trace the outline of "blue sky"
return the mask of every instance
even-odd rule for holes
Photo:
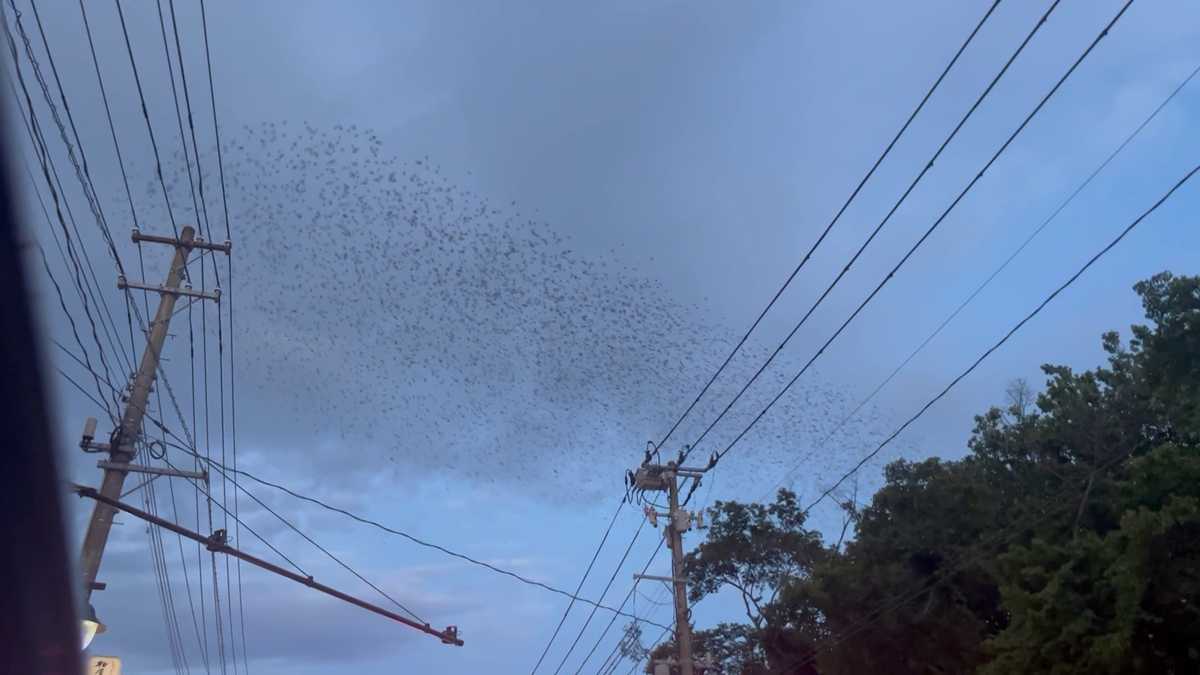
[[[209,1],[207,19],[230,205],[235,277],[225,308],[234,307],[239,468],[420,538],[559,588],[574,589],[622,495],[622,471],[639,462],[647,440],[660,439],[815,240],[992,2],[683,3]],[[1200,64],[1200,13],[1184,0],[1138,1],[881,293],[817,361],[812,372],[721,462],[700,494],[705,499],[759,499],[787,475],[808,502],[940,390],[1195,165],[1200,153],[1200,84],[1188,85],[830,445],[818,443],[990,275]],[[377,586],[436,626],[459,625],[467,646],[457,649],[243,564],[242,601],[250,672],[530,672],[563,614],[567,600],[239,478],[239,483]],[[1012,377],[1038,383],[1043,362],[1090,368],[1102,358],[1099,335],[1141,320],[1132,284],[1157,272],[1197,273],[1199,187],[1190,183],[861,472],[858,498],[867,499],[887,459],[962,455],[973,415],[1000,401]],[[844,279],[696,453],[722,449],[810,357],[957,196],[1124,3],[1111,0],[1064,1]],[[697,437],[847,263],[1051,3],[1007,0],[994,15],[737,359],[665,448],[670,453]],[[170,233],[116,7],[101,2],[87,9],[134,201],[130,211],[76,3],[44,0],[37,5],[106,217],[125,261],[138,260],[127,235],[135,212],[144,232]],[[122,657],[131,673],[173,672],[144,526],[121,516],[105,559],[95,606],[109,627],[94,649]],[[157,12],[152,3],[125,2],[123,8],[176,219],[195,223]],[[193,3],[175,3],[212,224],[221,221],[199,10]],[[124,303],[56,127],[22,51],[22,68],[102,292],[114,308]],[[242,520],[318,580],[384,605],[387,601],[242,494]],[[73,446],[85,419],[106,414],[54,372],[62,450],[76,482],[96,485],[100,473]],[[206,630],[216,655],[210,580],[207,630],[192,622],[178,543],[167,537],[164,549],[190,669],[203,672],[196,633]],[[619,517],[582,594],[598,598],[641,521],[634,508]],[[173,325],[166,367],[189,423],[193,389],[182,314]],[[35,268],[46,333],[78,353],[70,328],[38,261]],[[618,606],[661,536],[645,529],[603,603]],[[159,511],[197,524],[192,486],[158,482]],[[29,182],[31,235],[45,246],[56,279],[69,280]],[[589,614],[577,605],[538,672],[556,669]],[[697,626],[739,618],[739,603],[716,596],[694,610]],[[562,668],[574,673],[612,616],[601,609]],[[194,430],[200,445],[221,452],[219,414]],[[595,672],[618,639],[620,618],[581,673]],[[666,624],[670,611],[636,595],[636,615]],[[29,5],[16,2],[45,72],[48,68]],[[146,281],[165,273],[165,251],[146,246]],[[91,376],[54,347],[54,363],[82,384]],[[400,173],[400,189],[368,184],[369,171]],[[210,344],[213,407],[223,360]],[[817,509],[812,523],[834,533],[838,515]],[[264,544],[243,533],[243,548],[277,561]],[[201,560],[184,547],[193,594]],[[36,172],[36,161],[23,128],[15,136]],[[421,205],[414,219],[391,213],[400,204]],[[80,322],[84,309],[67,288],[68,307]],[[532,230],[564,241],[536,244]]]

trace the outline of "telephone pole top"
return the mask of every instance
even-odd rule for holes
[[[682,539],[683,533],[691,529],[693,523],[702,528],[702,514],[688,512],[681,508],[679,501],[679,478],[701,478],[707,469],[677,466],[676,462],[669,462],[665,465],[650,464],[646,462],[631,475],[631,485],[638,492],[665,492],[668,497],[668,513],[659,513],[651,506],[645,506],[646,514],[652,526],[657,527],[659,518],[664,518],[664,535],[672,555],[672,573],[670,577],[660,577],[645,575],[634,575],[634,579],[642,579],[662,581],[672,586],[676,620],[676,643],[678,650],[678,659],[669,665],[678,665],[682,675],[694,675],[697,666],[703,669],[706,664],[694,661],[689,609],[687,597],[687,580],[685,576]]]

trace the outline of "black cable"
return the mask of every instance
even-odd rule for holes
[[[726,448],[717,454],[718,458],[723,457],[751,429],[796,382],[828,347],[861,312],[903,265],[927,239],[1001,155],[1050,99],[1123,15],[1134,0],[1127,0],[1123,7],[1047,94],[957,197],[863,302],[805,365],[750,423]]]
[[[620,513],[626,503],[622,500],[615,512],[584,574],[579,583],[574,595],[578,596],[596,561]],[[530,674],[536,673],[561,629],[575,602],[573,597],[559,622],[559,623]]]
[[[214,81],[208,35],[205,2],[200,0],[200,6],[206,65],[216,145],[223,212],[227,239],[231,239],[227,192],[223,167],[223,160],[215,95]],[[236,400],[236,378],[234,338],[234,293],[232,256],[227,256],[228,301],[230,321],[230,423],[232,466],[236,471],[237,463]],[[244,611],[242,602],[241,559],[235,562],[238,580],[238,603],[244,661],[246,652],[246,644]],[[238,513],[238,493],[234,492],[234,513]],[[248,662],[244,664],[248,673]]]
[[[79,0],[80,10],[91,55],[113,144],[126,193],[132,222],[134,229],[140,230],[137,212],[132,195],[129,180],[119,142],[115,130],[115,125],[107,95],[107,91],[101,71],[98,60],[88,18],[83,0]],[[134,343],[132,319],[129,315],[130,311],[137,312],[136,302],[130,291],[126,288],[126,309],[131,335],[131,343]],[[143,303],[146,307],[146,313],[149,314],[147,299],[143,295]],[[118,271],[124,275],[124,270],[118,258]],[[138,246],[139,262],[142,261],[140,242]],[[138,314],[139,324],[143,323],[140,313]]]
[[[99,352],[98,356],[108,379],[112,380],[112,373],[104,354],[104,349],[82,285],[86,282],[62,211],[62,204],[59,199],[59,190],[55,189],[51,174],[53,165],[37,120],[36,112],[19,64],[19,54],[7,20],[4,16],[3,5],[0,5],[0,16],[3,20],[5,33],[10,49],[18,82],[22,90],[29,113],[29,127],[32,142],[53,200],[60,227],[67,242],[66,249],[70,255],[74,268],[74,275],[79,286],[85,315],[91,327],[93,340],[97,345]],[[75,337],[88,362],[87,351],[79,337],[75,322],[68,312],[68,317]],[[100,398],[104,398],[103,390],[97,381],[97,387]],[[31,52],[31,46],[27,45],[27,52]],[[67,311],[64,303],[63,310]]]
[[[518,574],[468,556],[422,540],[404,532],[396,530],[338,507],[330,505],[311,497],[301,494],[281,485],[260,478],[243,470],[222,466],[214,460],[204,458],[194,451],[184,445],[172,444],[173,446],[188,452],[209,464],[231,474],[243,476],[263,485],[286,493],[293,497],[347,517],[380,530],[406,539],[420,546],[436,550],[469,563],[515,579],[525,584],[538,587],[562,596],[629,618],[637,618],[629,614],[587,599],[577,593],[573,594],[546,584],[528,579]],[[170,429],[157,420],[148,418],[154,424],[165,430],[170,435],[181,441]],[[662,624],[651,624],[661,628]]]
[[[148,109],[133,52],[120,0],[115,1],[129,58],[139,96],[141,107],[155,157],[156,173],[163,192],[169,218],[176,238],[179,238],[179,230],[174,217],[170,202],[169,194],[162,171],[162,166],[159,152],[148,113]]]
[[[197,618],[182,535],[176,533],[189,603],[195,628],[198,644],[202,651],[202,660],[206,673],[210,672],[210,665],[207,636],[207,623],[204,614],[204,603],[203,580],[204,574],[202,556],[199,545],[197,546],[198,560],[197,576],[199,583],[199,593],[201,609],[200,616]],[[174,483],[168,480],[168,489],[174,521],[180,522],[178,507],[174,487]],[[158,408],[163,409],[161,388],[156,387],[154,391]],[[162,460],[166,462],[166,447],[168,443],[166,433],[162,431],[163,455]],[[143,416],[143,437],[147,436],[145,432],[145,419]],[[197,506],[197,525],[199,525],[199,510]],[[202,621],[204,624],[203,631],[200,626]],[[196,497],[198,505],[198,491]]]
[[[712,377],[705,385],[699,394],[674,424],[658,445],[662,447],[699,402],[703,396],[727,366],[803,267],[807,263],[846,210],[894,147],[939,86],[968,46],[973,40],[1001,1],[995,0],[991,6],[958,50],[916,108],[851,194],[847,200],[799,264],[793,271]]]
[[[941,392],[863,459],[850,471],[845,474],[804,511],[808,512],[868,461],[877,455],[882,449],[939,400],[989,356],[1006,342],[1014,334],[1076,280],[1099,259],[1118,244],[1131,231],[1162,204],[1200,170],[1199,164],[1179,181],[1151,207],[1131,223],[1112,241],[1088,261],[1071,277],[1050,295],[1036,308],[1009,331],[1003,338],[990,348]]]
[[[311,576],[264,538],[258,534],[247,525],[243,524],[247,530],[256,538],[264,544],[294,568],[302,575],[307,577]],[[208,496],[207,491],[202,488],[196,480],[186,476],[182,476],[187,480],[196,488],[196,490],[206,497]],[[275,516],[286,524],[288,522],[267,506],[262,505],[268,512]],[[167,461],[168,466],[174,470],[179,471],[174,465]],[[224,508],[218,502],[218,508]]]
[[[603,601],[628,557],[640,534],[643,530],[647,521],[643,519],[633,537],[630,543],[605,587],[600,596],[599,601]],[[599,607],[594,607],[581,628],[577,636],[567,651],[559,665],[555,670],[554,675],[558,675],[564,666],[569,657],[582,638],[584,633],[595,615]]]
[[[360,574],[311,538],[301,530],[268,506],[234,480],[228,478],[226,471],[221,468],[218,463],[211,463],[224,478],[228,479],[234,486],[235,490],[240,490],[259,505],[273,515],[289,528],[298,534],[304,539],[357,578],[411,616],[418,622],[427,625],[428,623]]]
[[[200,212],[196,216],[203,215],[206,229],[208,229],[210,224],[204,190],[203,173],[200,162],[200,152],[196,137],[194,119],[190,102],[190,95],[186,77],[186,73],[173,0],[168,0],[172,27],[175,41],[181,79],[181,87],[183,92],[188,122],[196,163],[197,173],[196,177],[199,191]],[[162,18],[161,0],[158,3],[161,24]],[[176,98],[177,114],[178,112],[178,99]],[[212,238],[211,230],[207,237]],[[218,276],[216,284],[220,284]],[[164,40],[166,38],[164,25]],[[186,152],[186,140],[184,146]]]
[[[61,375],[71,384],[77,388],[82,394],[88,398],[99,407],[103,410],[104,406],[94,395],[89,393],[80,385],[60,368],[54,365],[54,369]]]
[[[859,258],[931,168],[948,145],[987,97],[1044,24],[1061,0],[1055,0],[1003,66],[988,86],[943,142],[911,184],[838,275],[753,376],[691,446],[696,447],[708,434],[758,378],[844,277]]]
[[[75,166],[77,177],[81,184],[105,241],[110,244],[110,254],[116,262],[120,258],[112,244],[111,234],[101,206],[95,196],[85,151],[77,130],[53,56],[52,50],[47,39],[37,6],[36,0],[30,0],[30,4],[65,114],[75,140],[75,146],[79,151],[82,172],[74,157],[73,150],[50,94],[49,88],[45,81],[35,57],[32,52],[32,47],[20,20],[20,13],[13,4],[18,31],[25,42],[31,65],[41,85],[52,114],[59,126],[62,138],[67,147],[69,157]],[[116,323],[108,306],[105,296],[101,293],[99,297],[99,305],[104,311],[116,333]],[[85,248],[83,254],[94,283],[100,285]],[[125,354],[118,334],[114,348],[120,354]],[[104,325],[105,332],[111,343],[115,340],[108,330],[108,326]],[[131,360],[127,364],[129,371],[134,368]]]
[[[157,0],[156,4],[172,93],[172,97],[178,123],[190,192],[197,221],[198,234],[203,237],[207,223],[207,210],[197,199],[197,189],[192,170],[191,154],[188,148],[187,137],[183,127],[183,113],[180,107],[178,89],[176,85],[170,47],[161,0]],[[207,339],[207,305],[201,305],[202,358],[204,413],[205,422],[204,431],[206,453],[211,453],[211,417]],[[222,673],[226,672],[226,652],[224,630],[220,604],[220,586],[215,552],[210,553],[213,579],[214,615],[218,654],[220,655]],[[183,73],[182,54],[180,50],[179,61],[185,98],[188,102],[188,122],[192,130],[192,139],[195,146],[195,138],[190,105],[190,98]],[[204,252],[199,256],[200,270],[200,286],[202,293],[206,288],[207,277]],[[222,504],[228,504],[227,483],[223,480],[221,485],[222,493]],[[214,528],[210,503],[208,507],[210,529]],[[200,171],[198,146],[195,147],[197,172]],[[226,515],[222,529],[229,530],[229,523]],[[236,651],[232,654],[233,666],[236,673]],[[199,222],[203,212],[204,226]],[[175,34],[178,47],[178,33],[176,28]]]
[[[147,526],[146,530],[155,569],[155,573],[160,589],[160,596],[170,648],[177,673],[181,673],[185,670],[190,673],[190,666],[188,666],[181,633],[178,624],[178,616],[165,555],[165,549],[160,529]],[[157,517],[158,509],[156,492],[153,484],[148,483],[142,496],[146,511]]]
[[[115,126],[95,48],[85,8],[84,0],[79,0],[79,3],[89,47],[92,58],[109,127],[129,204],[134,229],[140,229],[137,217],[137,211],[134,207],[134,202],[120,147],[115,130]],[[86,157],[83,163],[86,169]]]
[[[762,502],[780,486],[814,454],[816,450],[823,446],[839,431],[938,335],[955,318],[1066,208],[1141,132],[1177,95],[1186,86],[1200,73],[1199,65],[1167,97],[1088,177],[1083,183],[1079,185],[1063,203],[1036,229],[1025,240],[991,275],[900,364],[828,434],[818,443],[778,482],[758,501]]]
[[[617,615],[614,614],[609,623],[599,637],[594,645],[576,671],[574,675],[579,675],[616,621]],[[665,539],[660,539],[659,543],[642,570],[641,574],[645,574],[665,543]],[[637,590],[636,580],[635,583],[618,609],[623,609]]]

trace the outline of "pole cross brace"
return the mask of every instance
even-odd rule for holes
[[[231,242],[227,240],[222,244],[214,244],[206,241],[200,237],[196,237],[189,242],[185,243],[173,238],[153,235],[143,235],[137,228],[133,228],[132,233],[132,241],[137,244],[142,242],[163,244],[175,246],[185,245],[192,249],[196,249],[221,252],[229,254],[232,246]]]
[[[690,580],[683,578],[668,577],[651,575],[638,574],[634,574],[633,577],[636,580],[645,580],[660,581],[666,583],[690,583]]]
[[[115,462],[103,460],[97,462],[97,467],[106,470],[114,470],[165,476],[189,478],[205,481],[207,482],[208,478],[207,472],[196,472],[146,466],[127,463]]]
[[[118,275],[118,286],[119,290],[133,289],[156,293],[212,300],[219,303],[221,295],[220,288],[209,291],[197,291],[190,288],[171,288],[161,284],[155,285],[128,281],[124,275]]]

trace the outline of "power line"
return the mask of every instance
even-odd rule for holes
[[[343,568],[408,614],[421,624],[430,625],[413,612],[363,576],[321,545],[316,542],[301,530],[268,506],[234,480],[228,479],[234,486],[235,490],[241,490],[256,503],[273,515],[289,528],[295,532]],[[217,467],[223,478],[227,478],[226,472],[214,463],[213,467]]]
[[[657,447],[662,447],[694,408],[745,343],[756,328],[818,248],[852,202],[885,159],[925,105],[998,6],[1001,0],[995,0],[990,7],[903,125],[867,173],[860,181],[849,197],[796,268],[792,272],[768,304],[700,392],[659,443]]]
[[[598,638],[596,642],[576,671],[574,675],[579,675],[616,621],[617,615],[614,614],[611,618],[609,623]],[[643,569],[641,574],[645,574],[665,543],[665,538],[659,540],[659,544],[651,555]],[[623,610],[626,604],[634,597],[634,593],[637,592],[636,580],[629,593],[623,601],[619,608]],[[661,592],[663,587],[659,587]]]
[[[623,499],[614,514],[583,576],[580,581],[575,593],[550,639],[530,674],[536,673],[561,629],[580,592],[594,565],[617,519],[625,504]]]
[[[177,120],[190,193],[196,218],[204,223],[200,228],[200,234],[204,235],[207,228],[207,206],[197,199],[197,184],[192,169],[192,153],[188,149],[187,135],[183,127],[183,114],[179,100],[179,89],[176,84],[169,39],[161,0],[157,0],[156,4],[168,73]],[[201,357],[203,374],[204,434],[206,454],[211,453],[211,416],[208,356],[207,304],[201,308]],[[221,604],[219,579],[215,552],[210,552],[213,588],[214,624],[222,674],[226,671],[226,645]],[[187,105],[187,117],[193,143],[197,173],[200,174],[200,193],[203,197],[202,176],[190,102],[182,53],[172,4],[172,20],[184,98]],[[201,293],[206,290],[207,277],[205,256],[201,255],[199,260]],[[222,504],[228,504],[227,482],[221,480]],[[214,528],[211,503],[207,503],[210,530]],[[232,648],[231,655],[233,670],[237,672],[236,648]],[[226,515],[222,528],[228,531],[229,521]],[[223,406],[219,413],[223,428],[224,413]],[[189,309],[189,325],[193,319],[193,314]],[[195,353],[192,349],[191,356],[194,368]],[[220,442],[224,447],[225,440],[223,434]],[[219,287],[219,273],[215,279]],[[229,582],[227,573],[226,585],[228,590]],[[214,262],[214,275],[218,269]],[[228,557],[225,565],[228,572]],[[224,366],[220,366],[222,376]],[[193,402],[196,394],[193,390]],[[211,501],[211,487],[209,493]]]
[[[690,447],[695,448],[730,410],[760,376],[839,283],[920,182],[962,128],[992,91],[1050,16],[1061,0],[1055,0],[1003,66],[971,107],[939,147],[907,189],[831,283],[764,363]]]
[[[16,9],[15,2],[10,2],[14,10],[16,25],[25,45],[30,64],[42,90],[53,117],[59,128],[62,139],[67,148],[68,156],[74,167],[79,181],[101,232],[106,242],[110,243],[110,254],[115,260],[119,257],[111,243],[111,234],[99,203],[95,197],[85,152],[76,127],[42,22],[35,0],[29,1],[65,114],[75,140],[75,148],[79,149],[80,159],[76,161],[71,143],[53,100],[51,94],[22,23],[20,11]],[[115,321],[104,294],[100,292],[98,302],[96,294],[92,290],[91,295],[94,303],[101,307],[108,318],[108,323],[101,322],[107,337],[120,358],[125,356]],[[94,283],[99,287],[99,283],[86,248],[82,248],[81,253]],[[129,370],[133,370],[133,362],[131,358],[124,363]],[[72,214],[71,219],[77,236],[81,237]],[[110,324],[113,328],[112,333],[108,332]],[[131,332],[131,353],[133,348]],[[62,191],[61,180],[58,187]],[[57,171],[54,177],[58,180]],[[42,143],[45,148],[44,137]]]
[[[1058,90],[1124,14],[1134,0],[1128,0],[1121,9],[1047,94],[1009,137],[1000,148],[947,208],[872,292],[805,365],[746,427],[720,452],[715,457],[719,459],[729,452],[795,383],[844,330],[861,312],[904,264],[927,239],[1001,155]]]
[[[828,434],[818,443],[779,481],[757,501],[762,502],[777,488],[784,484],[812,455],[818,448],[822,447],[839,431],[938,335],[969,304],[1071,203],[1141,132],[1177,95],[1181,90],[1189,84],[1200,71],[1199,65],[1159,105],[1088,177],[1038,228],[1034,230],[1016,250],[935,330],[899,365],[848,415]]]
[[[205,56],[218,163],[218,172],[227,240],[231,239],[228,205],[228,196],[223,167],[223,160],[215,95],[214,81],[208,35],[205,2],[200,0],[200,8]],[[232,256],[227,261],[227,275],[228,283],[230,330],[229,342],[230,350],[230,423],[232,467],[236,470],[237,464],[236,399],[236,387],[234,309],[234,293]],[[236,566],[238,585],[238,607],[244,666],[248,674],[244,610],[242,596],[241,559],[237,559]],[[238,513],[238,492],[234,492],[234,513]]]
[[[169,194],[162,171],[162,166],[157,144],[153,131],[143,90],[132,48],[123,11],[120,0],[115,0],[123,35],[135,81],[143,114],[155,157],[156,171],[166,204],[168,216],[177,239],[179,235],[179,230],[174,217],[170,202]]]
[[[440,639],[443,643],[462,646],[463,642],[457,636],[457,631],[452,627],[439,632],[427,625],[423,625],[384,609],[317,582],[311,577],[296,573],[246,553],[228,544],[225,537],[216,533],[212,536],[205,536],[174,523],[145,512],[103,494],[93,488],[75,485],[74,490],[79,496],[89,498],[162,528],[169,529],[218,552],[241,557],[249,563],[303,585],[403,624]]]
[[[647,521],[643,519],[641,522],[630,543],[601,594],[599,600],[602,601],[607,594],[628,557]],[[594,607],[581,628],[578,634],[555,671],[555,675],[561,671],[574,649],[578,644],[591,621],[595,615],[599,607]]]
[[[327,504],[317,499],[301,494],[281,485],[265,480],[243,470],[223,466],[217,461],[199,456],[206,463],[231,474],[243,476],[263,485],[286,493],[293,497],[313,504],[329,511],[337,513],[390,534],[402,537],[420,546],[438,551],[469,563],[515,579],[525,584],[538,587],[556,594],[629,618],[637,617],[583,597],[577,593],[573,594],[541,582],[531,580],[516,573],[420,539],[414,536],[363,517],[341,508]],[[154,419],[148,418],[153,423],[167,430],[168,435],[175,436],[170,430]],[[184,445],[172,445],[194,454],[199,454]],[[661,628],[663,624],[651,624]]]
[[[1199,164],[1181,179],[1154,204],[1125,228],[1119,235],[1090,259],[1071,277],[1051,294],[1037,307],[1017,324],[1002,338],[982,355],[969,367],[898,429],[827,490],[804,511],[809,511],[876,455],[911,424],[922,415],[989,356],[1003,345],[1016,332],[1045,308],[1052,300],[1073,283],[1098,260],[1113,248],[1147,217],[1155,211],[1194,175],[1200,170]]]
[[[104,354],[104,347],[100,340],[95,320],[92,314],[84,288],[87,284],[64,217],[62,212],[63,204],[60,200],[61,182],[59,191],[55,189],[51,171],[57,179],[57,173],[38,122],[37,115],[20,66],[19,54],[9,26],[4,7],[0,3],[0,16],[3,20],[5,33],[10,49],[18,82],[23,93],[29,116],[28,128],[42,171],[55,206],[55,210],[60,228],[66,241],[66,250],[71,260],[68,271],[73,271],[77,287],[80,293],[84,312],[90,326],[93,339],[99,351],[98,357],[107,379],[112,380],[112,373]],[[65,302],[60,302],[71,324],[74,337],[90,367],[90,359],[87,355],[87,350],[80,338],[74,318],[66,307]],[[71,217],[72,224],[78,236],[78,228],[67,204],[68,213]],[[26,55],[32,55],[32,47],[26,39]],[[103,390],[97,381],[97,388],[100,398],[104,398]],[[23,30],[18,22],[18,31]],[[83,253],[87,262],[86,251]],[[114,400],[115,405],[120,404]]]

